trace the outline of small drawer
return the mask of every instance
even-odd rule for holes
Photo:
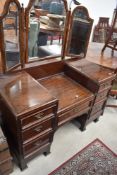
[[[70,120],[71,119],[72,119],[78,116],[79,114],[79,116],[83,114],[81,113],[85,113],[90,109],[89,104],[90,106],[90,102],[86,102],[88,103],[85,103],[74,108],[65,112],[62,114],[58,116],[58,125],[60,125]]]
[[[41,121],[45,118],[52,116],[53,116],[54,112],[53,108],[49,108],[49,109],[41,111],[36,112],[38,113],[33,114],[30,116],[26,117],[22,119],[21,120],[22,129],[25,129],[32,125],[33,125]]]
[[[101,101],[102,99],[106,98],[110,89],[107,89],[107,90],[100,92],[97,96],[95,102]]]
[[[26,143],[33,139],[37,138],[38,137],[40,136],[38,135],[42,135],[42,134],[47,132],[52,131],[52,121],[54,120],[50,119],[44,122],[39,123],[41,124],[35,125],[32,127],[23,131],[22,134],[23,143]]]
[[[13,165],[11,159],[10,159],[6,161],[2,164],[0,164],[0,175],[4,175],[9,174],[13,171]]]
[[[102,110],[101,110],[96,113],[90,116],[91,117],[87,120],[87,124],[88,123],[95,120],[95,119],[99,118],[102,113]]]
[[[50,142],[50,137],[52,137],[52,134],[48,133],[49,134],[40,137],[34,140],[27,144],[23,145],[23,149],[24,153],[25,156],[31,153],[32,154],[34,153],[32,152],[39,151],[37,150],[41,149],[41,147]]]
[[[112,81],[113,80],[106,82],[101,85],[100,86],[99,91],[106,89],[109,87],[111,87]]]
[[[96,113],[101,110],[102,110],[103,106],[105,102],[105,100],[100,102],[99,102],[94,105],[91,112],[91,115]]]
[[[11,158],[8,148],[7,150],[0,152],[0,162],[4,161]]]

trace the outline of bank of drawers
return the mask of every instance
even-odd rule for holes
[[[24,156],[27,157],[28,154],[32,153],[32,152],[40,149],[46,144],[50,144],[51,140],[51,138],[53,135],[55,128],[55,115],[54,113],[56,106],[53,106],[48,108],[37,112],[31,115],[25,116],[25,117],[21,119],[21,130],[22,144]]]
[[[7,142],[5,137],[4,136],[2,131],[0,127],[0,175],[9,175],[13,170],[12,160],[9,150]]]
[[[110,80],[105,82],[106,83],[100,84],[99,89],[96,95],[95,99],[94,104],[91,111],[89,121],[92,121],[99,117],[103,112],[107,99],[112,83],[113,79]]]

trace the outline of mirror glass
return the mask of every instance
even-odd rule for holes
[[[40,59],[48,57],[59,56],[61,55],[61,52],[63,40],[64,27],[65,21],[66,11],[64,6],[64,2],[61,0],[36,0],[31,9],[29,14],[28,37],[28,57],[30,61],[35,59]]]
[[[7,69],[9,69],[19,64],[20,62],[20,56],[19,39],[19,27],[18,25],[19,21],[19,17],[17,5],[14,3],[10,3],[8,12],[4,19],[3,20],[3,24],[4,40],[5,49],[6,65]]]
[[[76,6],[76,8],[73,12],[72,16],[72,20],[71,20],[72,22],[71,27],[70,31],[71,30],[69,37],[69,41],[67,51],[68,55],[79,55],[83,57],[85,56],[87,48],[87,45],[89,40],[92,24],[92,20],[88,17],[87,10],[86,12],[85,8],[79,7],[77,8]]]

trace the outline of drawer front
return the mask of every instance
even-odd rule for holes
[[[42,111],[40,111],[30,116],[26,117],[22,119],[21,120],[22,129],[25,129],[32,125],[33,125],[43,120],[44,120],[45,117],[48,117],[53,116],[54,112],[53,108],[49,108],[49,109]]]
[[[24,153],[25,156],[31,153],[32,154],[34,152],[39,150],[40,148],[41,150],[41,147],[50,142],[50,137],[52,137],[52,134],[48,134],[43,136],[42,136],[38,138],[27,144],[23,145],[23,149]]]
[[[91,112],[91,115],[96,113],[101,110],[102,110],[103,106],[105,102],[105,100],[100,102],[99,102],[94,105]]]
[[[13,167],[12,162],[11,160],[8,160],[2,164],[0,164],[0,175],[5,175],[9,174],[13,171]]]
[[[102,110],[99,111],[93,115],[93,113],[87,121],[87,123],[88,123],[95,120],[95,119],[99,118],[102,113]]]
[[[29,142],[31,140],[37,137],[39,137],[39,135],[42,135],[45,131],[45,133],[51,131],[52,131],[52,119],[50,119],[37,125],[35,125],[32,127],[23,131],[22,134],[23,143]]]
[[[95,102],[101,101],[103,99],[107,97],[109,90],[108,88],[107,90],[100,92],[97,96]]]
[[[112,80],[108,81],[100,85],[99,91],[106,89],[110,87],[112,83]]]
[[[3,160],[4,161],[11,158],[8,148],[7,150],[0,152],[0,164]]]
[[[90,106],[90,102],[86,102],[88,103],[85,103],[74,108],[68,111],[63,113],[63,114],[58,116],[58,125],[60,125],[78,116],[79,114],[79,116],[84,113],[85,113],[90,109],[89,104]]]

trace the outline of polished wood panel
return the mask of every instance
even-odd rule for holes
[[[1,89],[2,96],[3,96],[5,101],[7,101],[11,109],[15,116],[17,116],[35,109],[39,107],[43,106],[43,104],[46,104],[53,100],[53,101],[55,100],[48,91],[35,80],[28,74],[25,72],[21,72],[16,79],[7,84],[6,85],[3,89]]]
[[[92,96],[92,95],[88,90],[71,79],[64,74],[58,74],[39,81],[42,85],[48,89],[53,95],[54,96],[59,100],[58,110],[60,111],[64,109],[64,110],[69,107],[71,107],[78,103],[82,103]]]
[[[94,97],[93,97],[92,93],[72,79],[66,75],[66,70],[64,73],[58,74],[45,78],[38,80],[41,84],[49,90],[49,92],[59,100],[58,109],[57,113],[58,117],[58,126],[60,126],[68,121],[69,121],[76,117],[82,115],[80,114],[88,113],[90,109],[92,101]],[[69,71],[70,71],[72,72],[73,71],[69,69]]]
[[[70,61],[70,65],[76,69],[83,74],[88,75],[86,76],[98,83],[102,83],[101,84],[108,80],[112,80],[113,79],[114,71],[113,71],[109,69],[103,68],[103,67],[93,63],[85,59],[82,60],[80,61],[81,60],[77,61],[72,61],[72,60]]]

